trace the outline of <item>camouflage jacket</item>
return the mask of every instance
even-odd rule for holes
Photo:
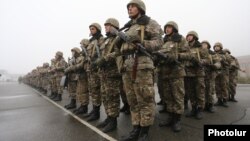
[[[100,54],[98,56],[98,51],[100,51],[100,47],[101,45],[104,41],[104,40],[103,36],[101,36],[97,39],[96,40],[93,36],[90,40],[90,42],[86,49],[88,54],[90,58],[90,61],[86,67],[87,70],[94,71],[98,71],[98,70],[97,66],[95,66],[93,65],[98,58],[98,57]]]
[[[152,53],[153,51],[157,51],[163,45],[163,41],[161,37],[163,33],[163,32],[160,26],[155,20],[151,19],[145,15],[135,20],[132,20],[128,22],[129,26],[127,30],[125,32],[126,36],[130,38],[131,40],[129,43],[125,42],[120,39],[119,41],[118,39],[117,45],[119,49],[120,54],[123,56],[123,60],[120,62],[118,67],[120,71],[132,71],[133,66],[135,57],[136,49],[135,43],[134,45],[133,42],[140,42],[146,48],[147,52]],[[154,67],[153,60],[149,57],[139,52],[137,55],[138,57],[138,61],[137,70],[144,69],[154,69]],[[141,34],[144,33],[143,35]]]
[[[199,76],[197,77],[204,76],[205,76],[204,65],[209,63],[209,55],[208,50],[202,48],[200,43],[197,41],[194,42],[190,44],[189,42],[189,47],[192,55],[195,60],[197,61],[187,61],[185,64],[186,76],[189,77],[194,77]]]
[[[188,47],[187,42],[183,36],[179,35],[179,37],[178,41],[173,41],[173,39],[168,39],[159,51],[165,54],[172,60],[177,60],[176,64],[170,61],[170,62],[166,60],[160,60],[158,61],[157,70],[159,74],[161,74],[162,77],[167,78],[178,78],[183,77],[186,75],[183,62],[191,59],[191,56],[190,51]],[[169,38],[171,38],[170,36]],[[178,63],[180,64],[177,64]]]
[[[64,58],[59,59],[61,60],[56,60],[55,65],[55,74],[58,78],[59,77],[64,75],[64,69],[67,67],[67,63]]]
[[[229,72],[230,65],[231,61],[230,55],[229,54],[225,54],[222,50],[220,51],[214,52],[220,57],[221,67],[222,68],[218,69],[219,74],[220,73],[223,73],[228,74]]]

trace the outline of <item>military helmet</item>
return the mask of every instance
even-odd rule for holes
[[[199,37],[196,31],[191,31],[189,32],[188,32],[187,36],[192,35],[197,38],[198,41]]]
[[[63,53],[61,51],[57,51],[56,54],[57,55],[63,57]]]
[[[208,45],[209,49],[211,48],[211,44],[206,40],[203,40],[201,43],[201,44],[206,43]]]
[[[134,4],[136,4],[140,10],[142,10],[144,13],[143,14],[147,13],[146,12],[146,8],[145,3],[141,0],[131,0],[127,5],[127,9],[129,6],[129,5]]]
[[[226,52],[230,54],[231,54],[230,50],[226,48],[222,50],[224,51],[222,52],[225,52],[226,54]]]
[[[177,23],[173,21],[170,21],[166,23],[164,27],[164,33],[165,31],[167,26],[172,26],[178,33],[179,28],[178,30],[178,26]]]
[[[107,19],[105,23],[104,24],[104,25],[109,24],[110,24],[116,28],[119,29],[119,23],[117,19],[113,18],[108,18],[110,19]]]
[[[213,47],[214,49],[216,45],[217,46],[221,48],[222,50],[223,48],[223,47],[222,43],[218,42],[216,42]]]
[[[43,63],[43,67],[49,67],[49,63],[45,62],[47,63]]]
[[[73,51],[74,51],[79,54],[81,53],[81,50],[79,48],[75,47],[70,50]]]
[[[53,58],[52,57],[51,62],[55,62],[55,59]]]
[[[89,40],[87,39],[82,39],[80,43],[82,45],[88,46],[89,42]]]
[[[89,25],[89,28],[92,27],[98,28],[96,29],[100,31],[103,29],[101,29],[101,25],[97,23],[91,23],[93,24]]]

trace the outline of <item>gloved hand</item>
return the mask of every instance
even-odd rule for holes
[[[95,62],[98,67],[103,67],[104,66],[106,61],[105,60],[103,57],[99,57]]]

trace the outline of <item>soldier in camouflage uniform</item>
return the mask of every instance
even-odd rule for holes
[[[187,34],[186,38],[188,42],[190,50],[193,56],[193,59],[187,63],[185,67],[187,75],[185,79],[185,93],[189,96],[191,103],[192,106],[192,110],[185,116],[190,117],[196,116],[194,117],[197,119],[202,119],[203,117],[202,113],[205,105],[205,83],[204,79],[205,75],[204,67],[203,66],[209,62],[208,55],[208,50],[201,47],[201,43],[197,40],[199,39],[198,35],[195,31],[191,31]]]
[[[101,88],[101,92],[102,100],[105,110],[107,117],[104,121],[98,124],[97,127],[102,128],[105,133],[112,131],[117,128],[117,117],[119,116],[120,102],[120,90],[122,83],[121,84],[122,80],[121,74],[118,72],[118,68],[116,62],[116,57],[114,57],[114,47],[116,36],[115,34],[110,33],[110,28],[112,27],[117,29],[118,31],[119,27],[119,23],[116,19],[112,18],[108,18],[104,24],[106,32],[106,37],[104,42],[101,46],[100,51],[101,49],[101,56],[103,57],[98,58],[97,63],[98,67],[100,68]],[[118,60],[122,58],[118,57]]]
[[[122,34],[126,36],[125,39],[121,37],[117,39],[116,45],[119,50],[119,52],[123,57],[123,61],[122,59],[117,68],[121,71],[128,102],[130,106],[131,114],[133,129],[127,136],[122,137],[121,141],[136,140],[139,136],[139,140],[148,140],[149,136],[148,133],[150,126],[154,124],[155,110],[155,98],[153,77],[153,73],[154,68],[153,61],[150,57],[140,51],[137,50],[138,45],[141,43],[145,48],[147,52],[152,52],[158,50],[163,43],[161,36],[163,32],[159,24],[154,20],[145,15],[146,9],[144,2],[140,0],[131,0],[127,5],[128,14],[131,20],[126,24],[125,23],[124,29],[127,28],[126,33],[120,32],[116,34],[120,35]]]
[[[48,70],[49,74],[49,81],[50,85],[51,95],[48,97],[52,99],[55,98],[56,94],[57,95],[56,85],[56,81],[55,72],[53,71],[55,66],[55,59],[53,59],[55,58],[51,59],[51,64],[49,68],[49,72]]]
[[[51,71],[55,72],[56,80],[56,85],[57,93],[55,97],[52,99],[55,101],[61,101],[62,99],[63,90],[63,86],[60,86],[60,82],[62,77],[64,74],[64,70],[67,66],[67,64],[63,57],[63,53],[59,51],[57,53],[56,51],[55,62],[55,66],[53,70]]]
[[[213,47],[216,54],[220,57],[221,63],[221,67],[218,71],[218,75],[216,76],[215,85],[216,93],[218,100],[216,104],[214,105],[219,106],[228,107],[227,103],[228,99],[228,91],[229,73],[229,69],[230,63],[229,56],[224,53],[223,50],[223,46],[220,42],[216,42],[218,43],[215,43],[214,47]]]
[[[236,102],[238,101],[235,99],[236,91],[238,76],[238,71],[241,70],[240,67],[239,63],[237,58],[231,55],[231,53],[229,49],[224,49],[223,51],[229,56],[230,60],[229,76],[229,82],[228,91],[229,97],[229,101]]]
[[[100,56],[100,47],[104,40],[103,36],[101,33],[101,26],[97,23],[92,23],[89,27],[91,36],[93,37],[89,40],[89,44],[87,48],[87,51],[90,58],[87,68],[87,71],[90,91],[92,99],[93,109],[90,113],[85,116],[86,117],[88,117],[87,121],[91,121],[99,119],[100,115],[101,98],[101,94],[100,89],[101,89],[100,78],[98,71],[98,67],[97,66],[96,61]]]
[[[191,55],[188,46],[187,42],[183,36],[178,33],[178,25],[173,21],[169,21],[164,27],[165,36],[164,39],[164,44],[161,49],[157,52],[155,54],[158,60],[156,65],[159,71],[158,73],[161,77],[162,91],[164,95],[163,97],[166,104],[166,108],[169,115],[167,121],[160,123],[160,127],[163,126],[172,126],[173,132],[179,132],[181,129],[180,120],[181,122],[181,115],[183,114],[184,110],[184,76],[186,75],[184,67],[184,63],[180,63],[191,59]],[[157,54],[162,53],[162,56]]]
[[[42,85],[42,92],[45,94],[47,94],[48,87],[49,83],[48,72],[49,67],[49,63],[44,63],[41,71]]]
[[[205,65],[205,106],[204,110],[210,112],[210,113],[214,113],[215,112],[214,105],[215,86],[215,80],[217,72],[217,69],[220,69],[221,65],[219,56],[216,54],[211,50],[211,46],[209,42],[207,41],[202,41],[202,48],[207,49],[209,54],[209,63]]]
[[[68,59],[68,66],[65,70],[65,74],[67,77],[67,85],[69,86],[67,86],[70,99],[70,103],[64,106],[67,109],[72,109],[76,108],[76,92],[77,80],[77,76],[76,72],[72,71],[72,68],[75,64],[76,66],[76,58],[77,60],[76,56],[75,58],[76,54],[74,50],[74,49],[75,48],[71,49],[72,57]]]

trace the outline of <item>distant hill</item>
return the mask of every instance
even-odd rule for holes
[[[246,71],[246,73],[241,73],[243,72],[238,73],[240,74],[240,76],[244,77],[248,77],[249,79],[250,75],[250,55],[245,55],[247,56],[241,56],[237,57],[238,60],[240,64],[241,69],[242,69]]]

